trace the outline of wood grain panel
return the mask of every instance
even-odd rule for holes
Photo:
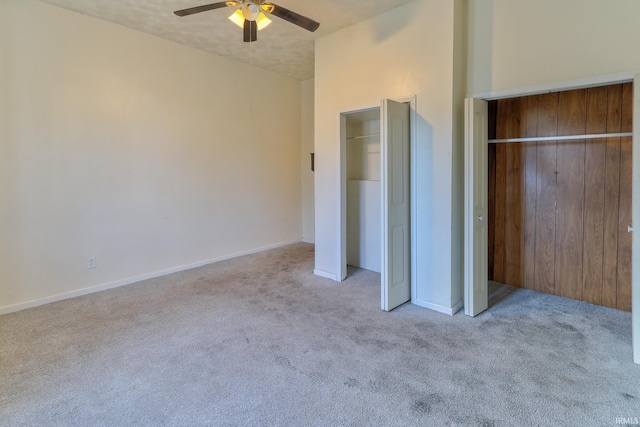
[[[523,231],[524,215],[524,210],[523,206],[524,200],[525,168],[523,162],[523,152],[525,144],[517,143],[508,143],[505,148],[506,171],[505,182],[505,251],[504,278],[505,282],[513,286],[522,287],[523,279],[523,259],[524,235]],[[521,97],[507,100],[506,105],[507,110],[506,129],[506,138],[515,138],[524,137],[526,133],[526,110],[527,106],[526,99]]]
[[[504,267],[505,259],[505,229],[506,199],[505,195],[506,185],[506,148],[505,144],[497,144],[495,150],[496,165],[495,176],[495,195],[496,199],[494,217],[495,215],[494,252],[494,280],[501,283],[505,283]],[[497,110],[496,139],[504,139],[506,135],[507,106],[508,100],[499,100]]]
[[[537,185],[537,144],[523,144],[524,154],[525,175],[524,196],[524,224],[523,231],[524,235],[523,262],[523,288],[535,289],[535,250],[537,195],[536,191]],[[537,136],[538,117],[538,96],[530,96],[525,98],[526,102],[526,120],[525,137],[533,137]]]
[[[497,112],[498,102],[497,100],[493,100],[488,102],[488,115],[489,119],[488,128],[488,140],[496,139]]]
[[[631,298],[632,234],[628,232],[627,227],[632,225],[632,137],[621,138],[620,151],[620,186],[618,255],[617,266],[618,270],[617,285],[617,308],[622,310],[631,311]],[[622,132],[632,132],[633,87],[631,83],[623,84],[622,95]]]
[[[542,292],[554,293],[555,287],[556,210],[556,194],[557,190],[556,171],[557,143],[553,142],[538,143],[536,155],[536,169],[537,173],[536,190],[537,208],[535,218],[536,227],[535,236],[535,289]],[[557,136],[558,104],[558,93],[551,93],[538,96],[538,111],[537,136]]]
[[[604,223],[604,200],[606,143],[605,139],[589,140],[585,147],[585,159],[584,200],[584,230],[583,253],[583,300],[595,304],[602,304],[602,295]],[[607,86],[587,89],[587,103],[586,134],[597,134],[606,133],[607,125]]]
[[[604,205],[605,206],[603,222],[603,284],[601,304],[613,308],[617,307],[617,261],[619,221],[618,217],[619,207],[620,173],[620,138],[607,138],[606,143]],[[608,86],[607,123],[607,133],[620,133],[621,126],[622,85]]]
[[[493,280],[625,310],[631,309],[631,235],[626,228],[631,224],[632,146],[631,138],[610,138],[600,140],[498,144],[489,147],[489,271]],[[632,84],[624,84],[494,101],[490,105],[490,138],[506,138],[624,132],[632,129]]]
[[[575,299],[581,299],[582,295],[583,269],[583,237],[585,140],[579,141],[564,142],[558,145],[557,154],[557,186],[556,247],[555,294]],[[586,125],[586,90],[563,91],[559,95],[558,122],[558,135],[564,135],[585,134]]]

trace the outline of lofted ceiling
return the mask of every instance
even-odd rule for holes
[[[270,70],[300,80],[311,78],[314,74],[314,45],[316,39],[409,2],[412,0],[274,0],[276,4],[320,22],[319,30],[312,33],[276,17],[271,17],[274,23],[259,32],[257,42],[245,44],[242,40],[242,30],[226,18],[233,12],[233,8],[223,8],[181,18],[174,15],[173,11],[216,2],[217,0],[41,0],[41,1],[99,19],[108,21],[235,60],[252,64],[257,67]]]

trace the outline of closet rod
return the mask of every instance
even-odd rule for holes
[[[575,135],[565,136],[534,137],[504,139],[494,139],[488,140],[488,143],[506,143],[529,142],[559,141],[565,141],[589,139],[600,139],[611,138],[630,137],[634,135],[631,131],[626,133],[618,133],[596,134]]]
[[[356,139],[360,139],[377,136],[381,136],[380,135],[378,132],[377,134],[373,134],[358,136],[348,137],[345,139],[349,140]]]

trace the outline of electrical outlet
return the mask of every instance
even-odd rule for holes
[[[92,256],[87,259],[87,267],[88,269],[92,269],[96,268],[96,257],[94,256]]]

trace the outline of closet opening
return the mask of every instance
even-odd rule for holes
[[[488,247],[488,280],[552,294],[631,312],[632,218],[632,149],[633,83],[618,84],[488,101],[488,204],[487,209]]]
[[[388,312],[411,299],[411,200],[410,196],[411,106],[414,98],[408,102],[399,102],[386,99],[381,101],[380,107],[342,113],[340,117],[341,129],[341,210],[340,214],[341,228],[341,279],[346,279],[348,265],[380,273],[381,289],[381,308]]]

